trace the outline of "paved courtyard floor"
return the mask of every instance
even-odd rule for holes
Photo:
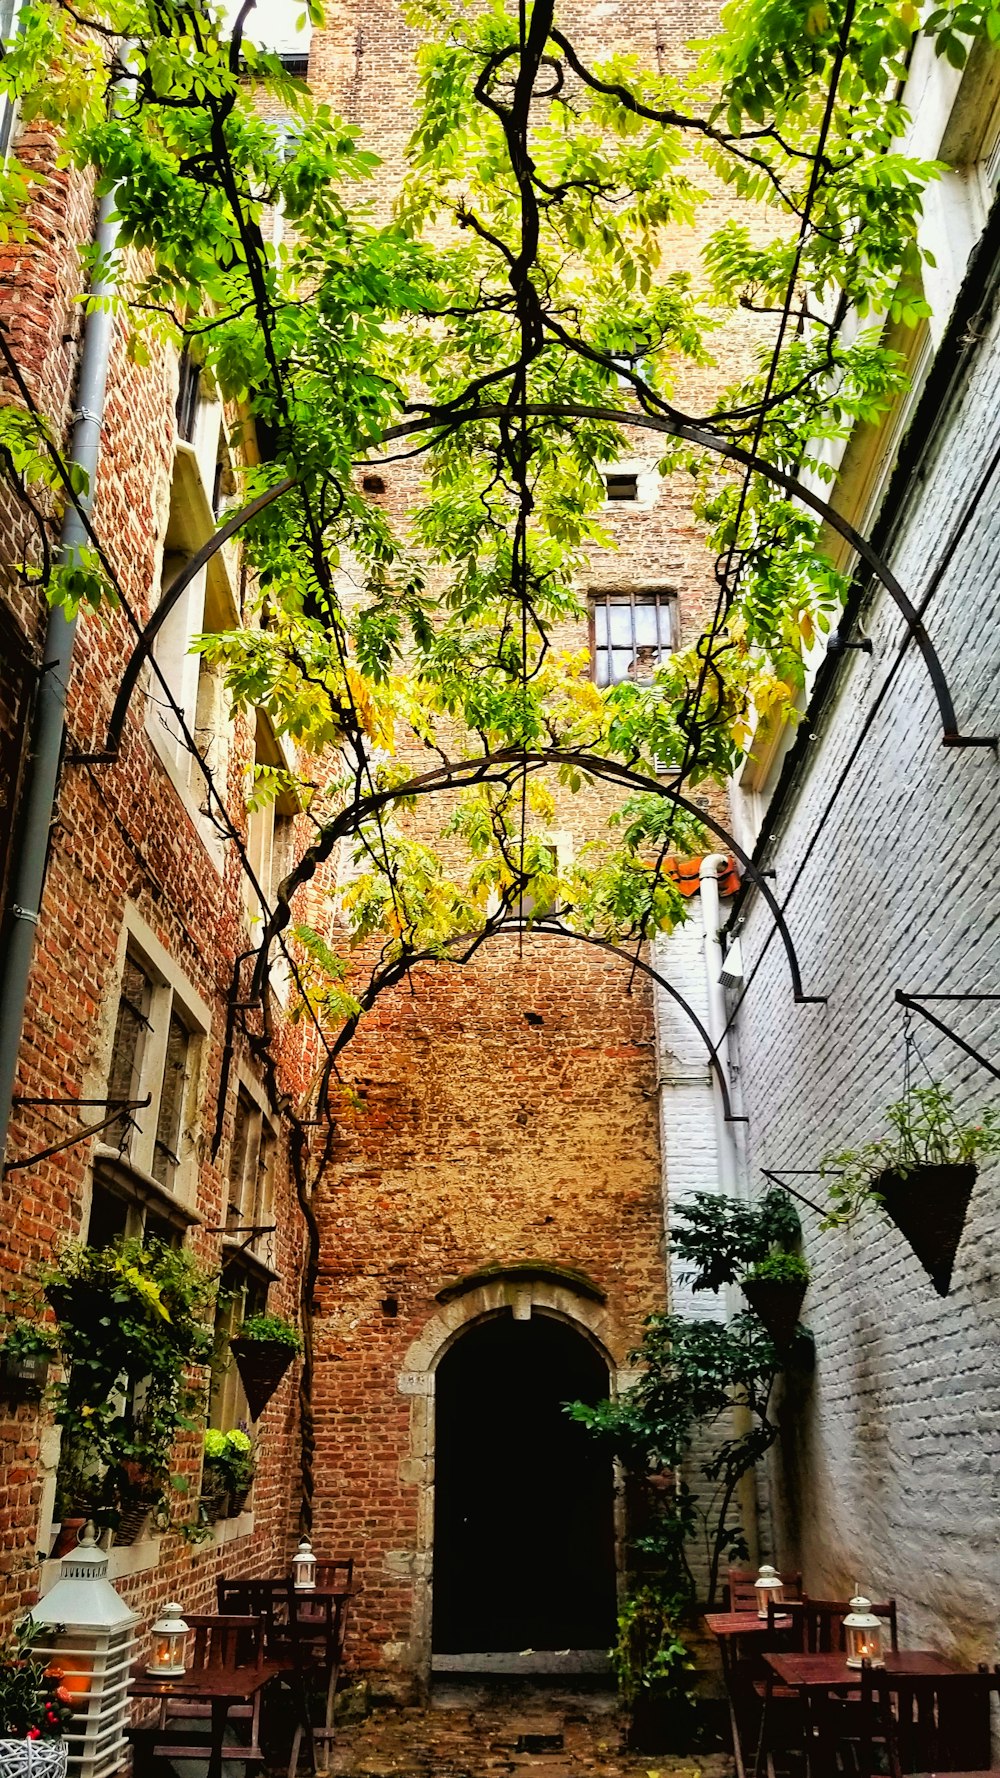
[[[577,1778],[584,1773],[590,1778],[732,1778],[732,1757],[719,1751],[677,1756],[624,1751],[623,1724],[616,1697],[611,1691],[493,1680],[479,1684],[436,1681],[429,1708],[379,1709],[362,1721],[342,1724],[331,1757],[331,1771],[338,1778],[492,1778]]]

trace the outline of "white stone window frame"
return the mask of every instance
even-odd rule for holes
[[[199,1221],[197,1209],[200,1113],[205,1091],[208,1043],[212,1022],[211,1010],[134,905],[127,905],[112,979],[102,1005],[98,1051],[85,1091],[96,1098],[107,1091],[126,957],[131,952],[147,972],[153,987],[148,1015],[149,1029],[143,1048],[137,1097],[151,1093],[150,1106],[130,1113],[135,1125],[127,1154],[97,1139],[92,1156],[92,1166],[122,1186],[122,1195],[128,1195],[129,1176],[136,1186],[136,1203],[145,1198],[151,1208],[175,1212],[179,1223]],[[152,1168],[170,1017],[175,1008],[189,1032],[177,1170],[171,1187],[166,1187],[153,1177]],[[84,1229],[89,1218],[93,1184],[91,1176],[85,1208]]]
[[[569,830],[533,826],[528,837],[539,839],[556,852],[557,872],[562,875],[571,869],[575,856],[575,837]],[[529,930],[530,910],[526,913],[512,908],[507,917],[509,922]],[[492,919],[500,909],[500,896],[492,891],[487,904],[487,915]],[[529,891],[521,900],[521,909],[525,900],[532,901]],[[516,836],[512,845],[515,854],[519,846]],[[552,914],[558,915],[558,909],[553,909]]]
[[[0,101],[0,165],[6,167],[12,154],[14,139],[17,132],[19,119],[19,102],[5,95]],[[16,35],[22,0],[5,0],[0,6],[0,40],[12,39]]]
[[[636,454],[629,454],[615,461],[601,463],[597,468],[605,487],[604,514],[619,513],[633,514],[649,512],[657,502],[661,480],[655,461]],[[637,485],[635,499],[611,498],[607,492],[607,480],[609,476],[635,476]]]
[[[246,1067],[236,1069],[234,1084],[234,1134],[227,1147],[226,1186],[229,1191],[235,1138],[235,1113],[240,1095],[250,1102],[255,1121],[255,1179],[252,1193],[253,1203],[248,1207],[244,1198],[239,1208],[244,1216],[249,1208],[251,1227],[275,1222],[276,1181],[280,1156],[281,1127],[279,1118],[261,1082]],[[255,1236],[248,1245],[244,1225],[244,1233],[223,1234],[223,1258],[239,1253],[259,1271],[261,1282],[267,1285],[280,1279],[274,1267],[274,1233]],[[269,1162],[265,1176],[261,1177],[259,1163],[261,1148],[266,1142],[269,1147]],[[228,1222],[228,1199],[224,1221]]]
[[[156,1094],[147,1110],[132,1114],[142,1125],[144,1145],[134,1160],[97,1139],[92,1152],[83,1209],[82,1232],[86,1231],[90,1218],[95,1173],[129,1204],[126,1234],[141,1234],[147,1209],[176,1219],[179,1231],[201,1220],[196,1205],[198,1179],[197,1118],[204,1096],[211,1011],[135,906],[128,903],[119,940],[114,974],[103,999],[99,1020],[99,1040],[94,1060],[84,1079],[80,1096],[99,1098],[107,1091],[126,957],[131,949],[153,980],[150,1020],[154,1041],[145,1044],[139,1081],[151,1080],[159,1064],[161,1084],[171,1006],[176,1004],[191,1034],[182,1124],[183,1148],[173,1190],[165,1187],[139,1164],[155,1140],[158,1106]],[[60,1447],[60,1428],[49,1424],[42,1433],[39,1458],[43,1481],[38,1525],[49,1529],[44,1549],[51,1547]],[[109,1573],[113,1579],[157,1568],[162,1537],[149,1534],[133,1545],[111,1550]],[[60,1561],[42,1558],[40,1588],[42,1595],[60,1577]]]
[[[246,848],[247,860],[261,889],[269,910],[273,908],[278,885],[294,863],[294,821],[301,808],[290,793],[284,793],[253,810],[248,810]],[[290,740],[277,734],[266,712],[257,709],[253,760],[247,765],[247,796],[254,788],[255,767],[259,764],[274,766],[293,773],[296,763],[296,752]],[[264,907],[247,873],[243,872],[241,880],[242,906],[251,942],[258,943],[264,928]],[[281,951],[274,951],[271,958],[270,979],[272,989],[282,1006],[288,1003],[291,984],[290,967]],[[275,844],[279,820],[285,825],[283,830],[287,845],[287,858],[276,857]]]
[[[235,544],[224,545],[184,590],[156,638],[153,653],[221,795],[225,796],[231,743],[232,707],[221,676],[190,650],[192,639],[205,630],[239,628]],[[221,400],[202,379],[191,442],[177,437],[162,546],[160,590],[169,585],[186,562],[218,529],[212,502],[224,415]],[[210,809],[204,773],[188,747],[179,722],[155,673],[147,674],[145,730],[218,875],[224,874],[227,842]]]

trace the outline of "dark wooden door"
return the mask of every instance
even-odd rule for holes
[[[566,1415],[562,1404],[575,1398],[595,1402],[608,1394],[608,1370],[597,1352],[568,1325],[536,1313],[526,1322],[503,1316],[478,1325],[462,1336],[438,1366],[436,1381],[434,1599],[433,1646],[436,1653],[609,1648],[614,1636],[615,1590],[612,1465],[590,1434]]]

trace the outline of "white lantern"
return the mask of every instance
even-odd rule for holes
[[[882,1622],[873,1612],[871,1601],[859,1593],[850,1600],[850,1611],[843,1621],[846,1637],[847,1666],[858,1669],[866,1662],[876,1668],[884,1665],[882,1646]]]
[[[297,1592],[313,1591],[316,1587],[316,1559],[309,1539],[304,1537],[301,1541],[298,1549],[292,1560],[293,1587]]]
[[[776,1607],[784,1601],[784,1590],[781,1578],[773,1566],[765,1564],[760,1567],[758,1576],[754,1583],[759,1618],[767,1619],[769,1601],[773,1601]]]
[[[60,1578],[32,1610],[31,1617],[41,1628],[35,1649],[63,1674],[60,1683],[71,1696],[73,1715],[65,1730],[71,1778],[110,1778],[121,1770],[127,1758],[126,1732],[129,1716],[128,1686],[135,1645],[135,1616],[107,1579],[108,1554],[97,1545],[93,1524],[88,1524],[76,1548],[62,1559]]]
[[[186,1644],[189,1628],[182,1615],[182,1606],[177,1603],[167,1603],[164,1608],[163,1614],[152,1627],[153,1648],[151,1658],[146,1670],[149,1675],[166,1678],[183,1676],[186,1671]]]

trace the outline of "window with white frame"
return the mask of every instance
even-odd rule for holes
[[[293,855],[294,821],[297,808],[294,797],[289,793],[284,793],[249,811],[247,831],[247,853],[248,861],[268,907],[273,907],[279,885],[291,867]],[[259,767],[285,768],[287,763],[267,717],[258,711],[256,722],[254,766]],[[244,876],[244,904],[253,931],[258,932],[264,916],[260,898],[248,877]]]
[[[227,1201],[223,1242],[222,1275],[216,1319],[216,1361],[209,1405],[209,1424],[227,1431],[249,1420],[246,1397],[228,1345],[248,1316],[265,1312],[269,1285],[273,1278],[275,1169],[278,1150],[277,1127],[258,1097],[242,1082],[237,1089],[232,1140],[229,1155]]]
[[[201,1045],[208,1026],[195,1009],[196,995],[187,997],[130,938],[125,955],[107,1077],[108,1112],[121,1108],[94,1150],[90,1219],[86,1236],[91,1245],[103,1246],[122,1236],[152,1234],[169,1241],[179,1240],[196,1215],[190,1207],[193,1191],[200,1084]]]
[[[17,121],[17,102],[6,94],[0,97],[0,163],[5,162],[11,149]],[[10,43],[17,32],[22,0],[0,0],[0,44]]]
[[[668,588],[662,590],[596,593],[591,595],[592,672],[596,685],[604,687],[630,679],[640,682],[652,678],[655,668],[674,645],[676,596]]]

